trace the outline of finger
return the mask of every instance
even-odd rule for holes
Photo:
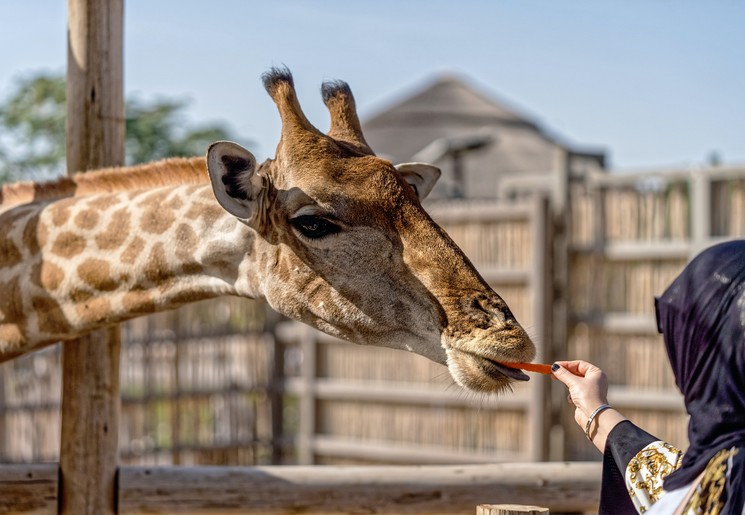
[[[588,375],[592,375],[598,373],[602,373],[602,370],[598,367],[591,363],[583,360],[574,360],[570,361],[558,361],[556,362],[573,374],[577,376],[584,377]]]
[[[555,377],[569,387],[573,385],[577,382],[579,378],[569,370],[563,367],[557,362],[552,365],[552,372],[554,377]]]
[[[568,403],[574,405],[573,399],[572,398],[571,394],[572,393],[568,394],[567,399]]]

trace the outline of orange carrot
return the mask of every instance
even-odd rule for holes
[[[550,364],[531,363],[519,362],[503,362],[502,364],[511,368],[523,369],[524,370],[549,375],[552,373]]]

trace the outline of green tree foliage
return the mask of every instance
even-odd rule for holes
[[[65,173],[65,140],[66,86],[64,76],[49,74],[39,74],[19,80],[5,102],[0,105],[0,181],[24,179],[45,179]],[[234,139],[226,128],[217,124],[193,126],[186,123],[185,114],[187,103],[183,101],[161,100],[147,102],[135,98],[126,102],[126,136],[125,151],[127,164],[135,164],[175,156],[202,155],[211,141],[223,139]]]

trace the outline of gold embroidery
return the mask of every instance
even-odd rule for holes
[[[738,448],[733,448],[720,451],[708,462],[700,482],[696,487],[684,511],[685,514],[697,514],[718,515],[721,511],[724,505],[726,483],[729,459],[738,453]]]
[[[680,466],[682,451],[664,442],[658,441],[647,446],[638,453],[629,463],[626,470],[626,482],[630,497],[638,511],[643,514],[664,492],[662,486],[664,478]]]

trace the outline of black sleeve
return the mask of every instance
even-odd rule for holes
[[[606,443],[603,459],[603,463],[599,515],[635,515],[637,512],[628,494],[628,490],[625,483],[625,472],[628,465],[638,452],[651,443],[660,440],[626,420],[615,426],[609,434]]]

